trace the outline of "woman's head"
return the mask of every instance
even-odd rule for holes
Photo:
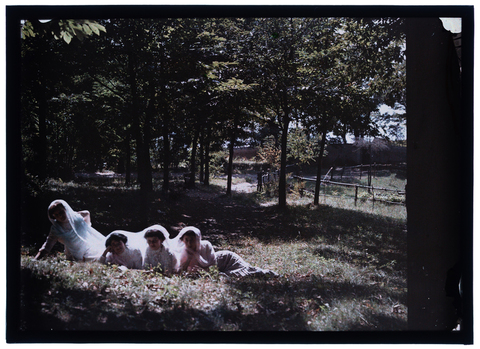
[[[196,240],[197,242],[197,237],[195,233],[192,231],[188,231],[183,235],[181,239],[184,243],[187,248],[191,250],[195,250],[197,249],[197,245]]]
[[[49,206],[48,210],[48,214],[50,219],[58,222],[63,223],[67,221],[66,209],[64,205],[63,205],[61,201],[55,201]]]
[[[166,237],[163,232],[158,229],[150,229],[145,232],[144,236],[149,246],[152,250],[156,250],[160,249],[164,241],[165,241]]]
[[[128,239],[124,234],[120,233],[111,233],[107,238],[105,244],[106,247],[110,247],[113,254],[120,254],[124,252],[125,250]]]
[[[179,232],[180,239],[185,245],[187,249],[189,249],[195,251],[198,249],[200,242],[201,236],[200,231],[198,228],[192,227],[187,227],[183,229],[182,229],[180,233]]]

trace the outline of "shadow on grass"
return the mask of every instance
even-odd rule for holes
[[[134,305],[131,298],[110,298],[102,292],[63,288],[58,282],[56,288],[52,288],[52,280],[34,275],[28,270],[22,270],[22,303],[20,321],[20,330],[25,331],[200,331],[221,331],[228,330],[255,331],[300,331],[323,330],[311,326],[307,319],[316,316],[338,316],[343,319],[340,315],[328,314],[328,310],[345,299],[358,299],[358,311],[364,315],[365,323],[357,321],[343,324],[340,330],[344,331],[357,330],[373,330],[396,331],[406,329],[406,321],[395,314],[375,313],[363,308],[361,300],[379,301],[374,299],[379,294],[384,295],[379,302],[390,308],[392,302],[405,303],[406,294],[402,292],[397,293],[389,289],[375,285],[356,285],[324,278],[314,275],[289,280],[244,278],[230,281],[232,285],[241,292],[240,304],[221,304],[208,311],[198,310],[181,303],[174,303],[168,300],[154,307],[150,305]],[[253,304],[254,309],[245,310],[241,304]],[[244,303],[245,298],[250,302]]]
[[[271,313],[266,313],[259,303],[258,314],[243,314],[240,309],[234,310],[225,305],[219,305],[208,311],[198,310],[185,305],[168,301],[164,304],[155,307],[142,305],[133,305],[130,299],[111,299],[100,292],[65,288],[57,284],[56,288],[52,288],[51,280],[33,274],[28,270],[22,270],[22,279],[21,298],[22,302],[19,327],[21,331],[171,331],[211,331],[234,330],[259,331],[292,330],[307,330],[300,313],[294,309],[278,311],[274,318]],[[281,319],[280,324],[277,317]]]
[[[250,278],[237,280],[232,284],[244,294],[254,295],[257,302],[257,308],[278,327],[284,327],[289,330],[312,330],[311,326],[307,324],[306,315],[333,317],[327,322],[335,322],[337,318],[344,320],[343,314],[327,313],[333,308],[345,301],[355,300],[356,308],[347,310],[363,314],[363,316],[367,321],[352,320],[351,324],[342,324],[339,329],[343,331],[358,330],[375,330],[390,331],[407,330],[407,324],[406,317],[399,314],[391,307],[395,304],[406,303],[407,293],[401,288],[380,286],[378,282],[367,285],[354,284],[314,275],[275,282],[265,282]],[[376,303],[378,307],[384,307],[383,313],[377,313],[369,309],[370,303]],[[284,319],[295,319],[296,328],[291,328],[291,323],[286,323]]]

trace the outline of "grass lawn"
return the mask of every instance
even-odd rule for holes
[[[277,278],[227,278],[219,275],[214,268],[201,274],[183,274],[168,278],[158,274],[132,270],[122,272],[119,268],[92,263],[74,263],[66,261],[60,249],[41,261],[31,260],[48,232],[48,220],[45,233],[36,240],[24,238],[21,258],[21,302],[20,327],[24,330],[107,330],[270,331],[399,331],[407,329],[406,234],[406,220],[405,207],[376,204],[376,210],[367,202],[352,206],[344,199],[329,198],[316,207],[293,194],[289,195],[289,207],[283,211],[278,209],[271,199],[255,192],[234,194],[230,197],[224,196],[223,181],[217,181],[208,188],[198,184],[196,189],[187,190],[180,188],[166,196],[159,191],[143,196],[132,190],[115,186],[109,187],[52,182],[42,193],[43,202],[62,197],[76,209],[88,209],[92,212],[93,226],[105,234],[116,229],[138,231],[151,224],[162,223],[175,236],[174,227],[180,224],[194,225],[200,228],[205,239],[211,241],[216,250],[227,249],[236,252],[253,265],[271,269],[281,275]],[[22,232],[25,238],[33,233],[27,223]],[[46,213],[46,207],[39,210]]]

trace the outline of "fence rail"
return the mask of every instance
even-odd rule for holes
[[[261,172],[257,173],[257,191],[262,191],[264,187],[270,183],[275,182],[279,179],[279,175],[280,173],[278,169],[277,171],[264,173],[266,172]]]
[[[383,169],[387,169],[391,170],[396,169],[405,170],[405,166],[393,164],[362,164],[357,166],[330,168],[320,181],[324,186],[329,185],[354,188],[355,193],[354,198],[356,206],[358,199],[358,189],[365,189],[372,194],[372,198],[367,199],[376,202],[382,202],[390,204],[405,205],[405,200],[400,202],[385,200],[375,196],[375,192],[390,192],[395,193],[398,195],[406,195],[405,190],[394,189],[390,188],[376,187],[371,184],[371,178],[376,176],[377,172]],[[339,182],[333,180],[335,172],[341,174],[336,176],[341,178],[349,176],[345,173],[349,173],[351,177],[353,171],[357,171],[353,177],[357,177],[362,178],[362,171],[365,167],[368,172],[368,185]],[[269,173],[259,172],[257,175],[258,182],[257,187],[257,191],[262,191],[265,187],[278,180],[279,176],[279,171]],[[309,178],[298,175],[294,175],[293,178],[299,181],[312,182],[316,182],[316,178]],[[301,194],[305,191],[313,192],[312,190],[302,189]]]
[[[380,199],[375,197],[375,191],[379,191],[394,192],[399,195],[406,195],[406,191],[402,190],[386,188],[370,186],[366,185],[354,184],[350,183],[336,182],[329,180],[324,179],[319,182],[325,185],[333,185],[346,187],[350,187],[355,189],[355,195],[354,199],[356,204],[358,200],[358,188],[366,189],[371,192],[373,196],[370,200],[374,201],[382,202],[390,204],[405,205],[405,201],[401,202],[397,202]],[[303,181],[316,182],[316,179],[297,176],[292,177],[298,180]]]

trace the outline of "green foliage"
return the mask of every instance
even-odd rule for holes
[[[288,159],[294,162],[298,162],[301,164],[309,164],[314,161],[318,158],[320,137],[310,134],[308,129],[304,128],[295,128],[289,131],[288,138],[288,154],[287,159]],[[326,151],[324,151],[324,156],[326,156]]]
[[[226,152],[216,152],[214,153],[213,153],[210,159],[210,167],[211,173],[215,176],[220,176],[225,174],[226,173],[227,163],[228,163],[227,156]]]
[[[265,139],[263,144],[258,151],[257,155],[261,162],[266,163],[270,169],[270,170],[274,171],[280,169],[280,161],[281,151],[274,137],[273,136],[269,136]]]
[[[92,20],[78,20],[69,19],[65,20],[52,20],[45,22],[41,22],[37,20],[29,20],[25,21],[22,27],[22,31],[23,37],[33,37],[51,34],[56,40],[63,39],[68,45],[71,41],[75,37],[82,41],[87,36],[95,34],[99,36],[101,31],[106,33],[106,30],[104,26]]]
[[[196,165],[208,147],[213,153],[228,144],[254,141],[264,145],[263,154],[273,169],[287,164],[280,161],[282,152],[292,160],[308,163],[315,156],[316,141],[325,130],[344,137],[347,132],[373,135],[395,118],[387,115],[372,119],[371,114],[380,102],[404,104],[405,72],[401,19],[319,18],[173,18],[153,19],[117,18],[106,20],[51,20],[45,23],[34,20],[24,21],[22,47],[22,142],[23,160],[28,173],[41,178],[58,177],[70,180],[75,172],[104,170],[137,172],[140,185],[146,190],[151,190],[152,168],[175,168],[181,163]],[[310,131],[290,130],[289,126],[296,122]],[[272,137],[278,140],[278,145],[271,142]]]

